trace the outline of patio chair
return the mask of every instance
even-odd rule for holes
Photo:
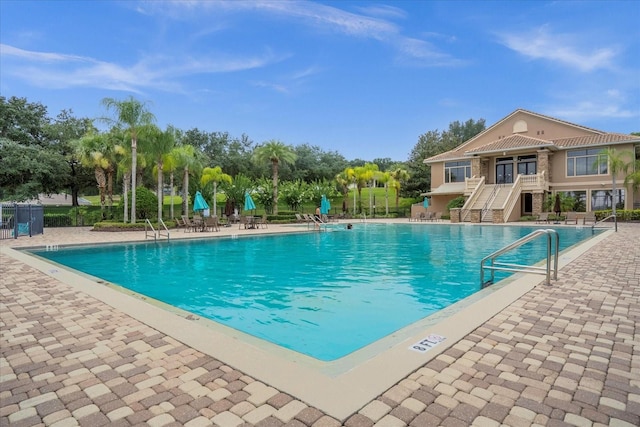
[[[260,218],[256,219],[256,228],[268,228],[268,226],[267,215],[265,214]]]
[[[220,231],[219,225],[218,218],[217,216],[213,216],[209,217],[204,218],[204,226],[205,230],[212,231]]]
[[[573,223],[577,225],[578,221],[577,213],[575,212],[567,212],[565,219],[565,224]]]
[[[596,217],[595,212],[587,212],[583,220],[583,223],[584,225],[589,224],[594,224],[597,222],[597,218]]]
[[[535,222],[539,224],[542,223],[549,223],[549,213],[547,212],[543,212],[539,214]]]
[[[238,217],[238,229],[245,228],[243,229],[247,229],[250,228],[250,224],[248,219],[246,216],[242,215]]]
[[[442,212],[436,212],[435,214],[434,221],[438,222],[442,221]]]
[[[196,227],[186,215],[182,215],[181,218],[182,218],[182,222],[184,225],[184,232],[191,231],[195,231]]]

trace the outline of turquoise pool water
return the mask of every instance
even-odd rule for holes
[[[532,227],[396,224],[392,225],[355,223],[353,229],[337,228],[332,232],[178,241],[63,248],[57,251],[32,251],[37,255],[285,347],[321,360],[335,360],[384,337],[480,290],[480,261],[483,257],[533,231]],[[500,260],[531,264],[543,259],[546,253],[546,239],[536,239]],[[559,228],[561,250],[593,236],[591,228]]]

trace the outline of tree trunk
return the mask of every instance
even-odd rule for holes
[[[188,167],[185,167],[184,171],[183,180],[183,196],[182,207],[183,215],[189,216],[188,215],[188,206],[189,200],[188,202],[189,176],[189,172]]]
[[[131,222],[132,224],[136,222],[136,186],[137,184],[136,180],[137,176],[137,140],[134,135],[131,140],[132,155],[131,176],[131,182],[132,186],[131,190],[132,194],[131,207]]]
[[[172,171],[170,174],[171,198],[170,209],[171,220],[172,219],[173,221],[174,217],[174,199],[175,195],[174,182],[174,174]]]
[[[162,174],[163,163],[161,159],[157,162],[158,176],[157,182],[158,188],[158,227],[160,224],[162,219],[163,209],[163,172]]]
[[[128,185],[131,179],[130,172],[125,172],[123,179],[123,189],[124,205],[123,203],[124,208],[123,219],[124,223],[126,223],[130,220],[128,218],[129,212],[128,205],[128,194],[129,190]]]
[[[278,181],[278,162],[279,161],[275,160],[272,162],[273,168],[273,203],[274,205],[273,210],[273,214],[276,215],[278,214],[278,187],[277,189]]]

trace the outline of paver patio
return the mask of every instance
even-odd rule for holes
[[[0,253],[1,296],[0,381],[0,425],[23,426],[48,425],[62,426],[149,425],[292,427],[449,426],[561,426],[640,426],[640,265],[640,224],[619,224],[619,232],[610,235],[560,271],[558,280],[550,287],[541,284],[345,420],[337,420],[296,398],[181,343],[176,337],[168,336],[100,301],[73,288],[4,253]],[[45,235],[0,242],[3,247],[140,239],[140,233],[93,233],[84,229],[45,230]],[[269,233],[279,228],[270,226]]]

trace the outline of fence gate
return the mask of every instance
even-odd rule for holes
[[[10,204],[0,204],[0,239],[7,239],[12,238],[16,239],[20,236],[31,236],[39,234],[43,234],[44,222],[44,213],[42,205]]]

